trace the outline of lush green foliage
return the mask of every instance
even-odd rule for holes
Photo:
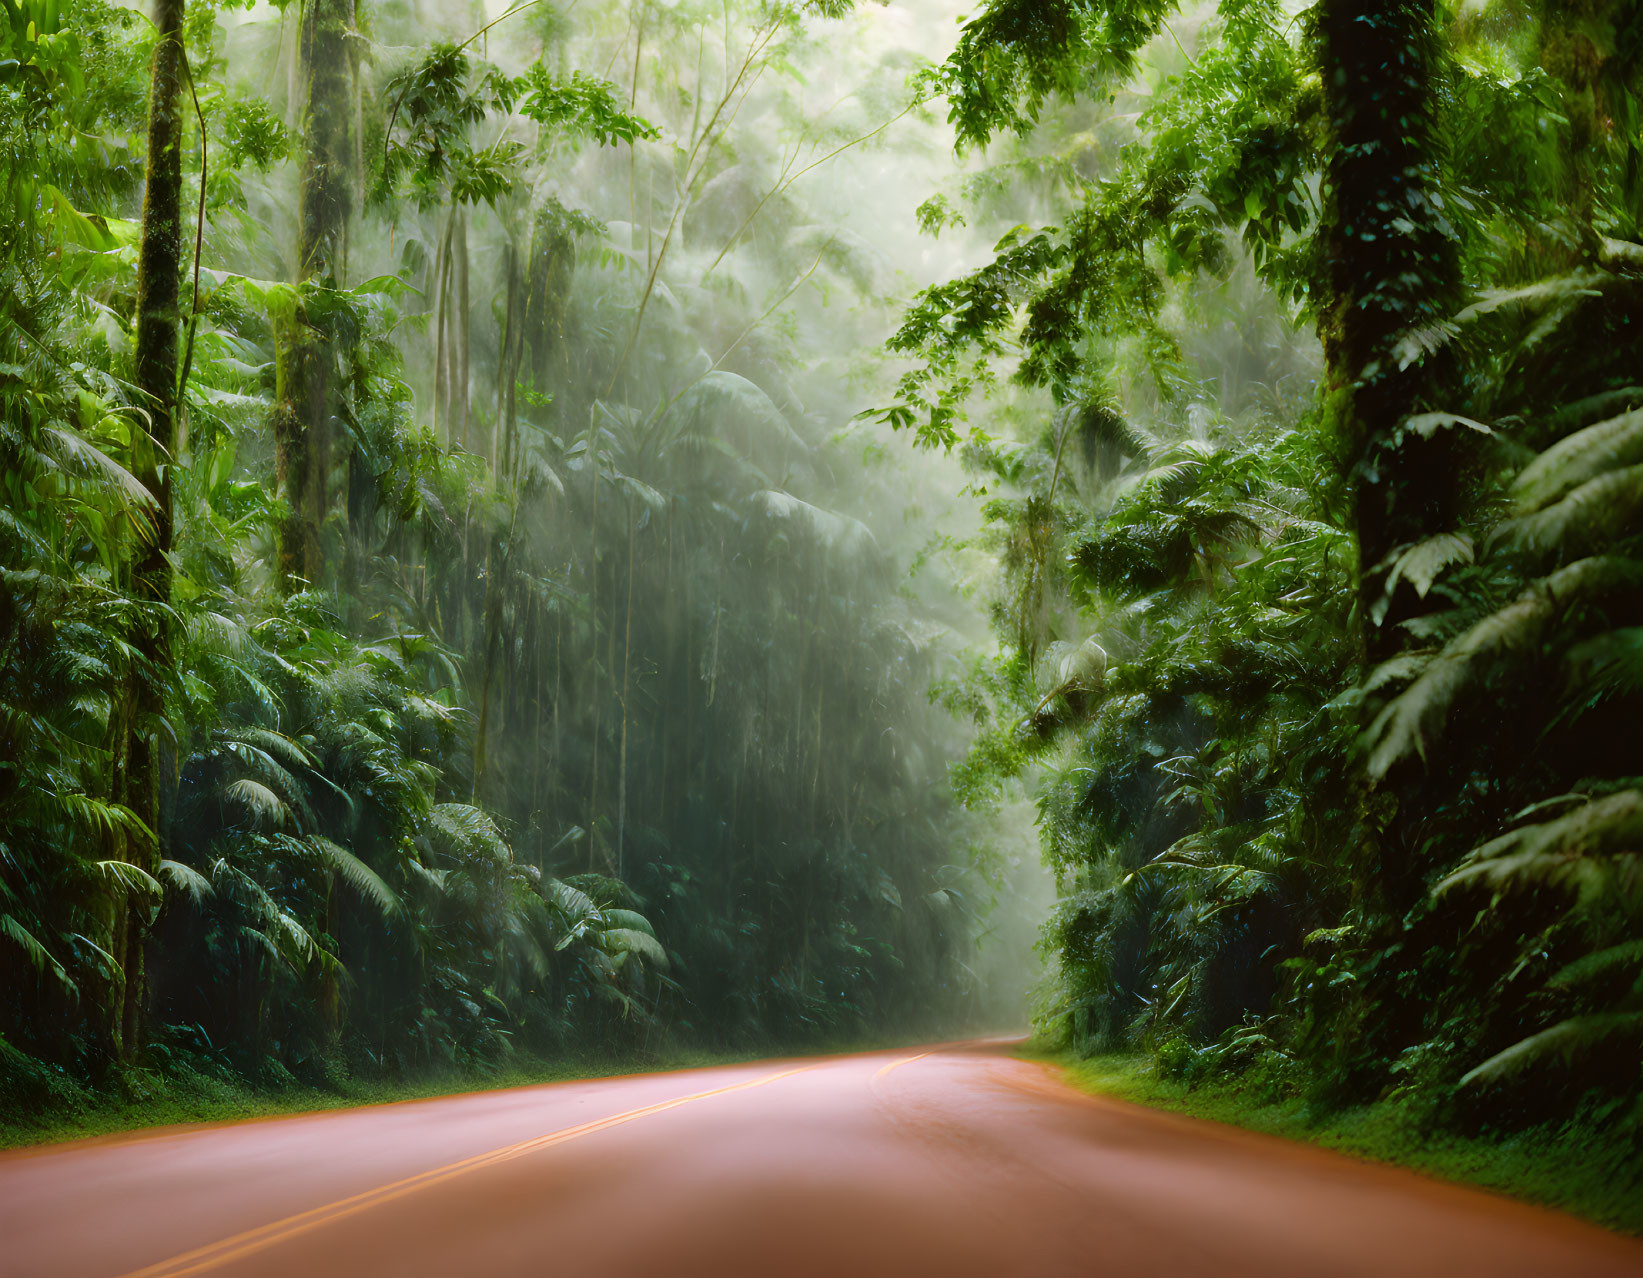
[[[993,0],[971,21],[933,88],[947,94],[962,143],[993,146],[958,208],[932,203],[926,229],[1017,221],[985,264],[920,296],[891,347],[914,360],[882,419],[967,455],[1004,572],[994,616],[1000,649],[942,692],[981,732],[955,778],[972,806],[1032,777],[1044,850],[1063,887],[1043,944],[1060,965],[1041,1016],[1085,1047],[1146,1043],[1170,1071],[1249,1070],[1332,1099],[1406,1091],[1453,1121],[1529,1120],[1577,1108],[1643,1119],[1643,881],[1638,875],[1637,643],[1638,523],[1638,114],[1642,17],[1633,3],[1436,5],[1255,1],[1025,5]]]
[[[794,166],[765,147],[755,126],[786,119],[819,22],[839,32],[848,4],[661,10],[592,14],[580,30],[547,5],[513,17],[505,45],[406,5],[189,3],[180,150],[188,239],[173,265],[182,288],[175,451],[155,443],[131,367],[151,72],[157,35],[138,14],[103,0],[7,0],[0,36],[0,173],[7,195],[0,334],[0,1032],[13,1048],[86,1077],[118,1055],[262,1077],[323,1079],[342,1060],[387,1072],[657,1041],[793,1043],[952,1016],[975,990],[963,964],[988,887],[968,852],[976,830],[940,785],[950,728],[924,697],[943,630],[863,516],[895,506],[885,450],[860,447],[835,378],[802,359],[784,303],[809,282],[861,306],[876,299],[878,260],[793,190]],[[876,134],[871,120],[799,140],[838,152]],[[155,599],[133,565],[158,544],[170,583]],[[597,77],[576,64],[612,38],[628,57]],[[703,72],[700,48],[717,40],[724,66]],[[160,798],[150,817],[130,797],[145,785]]]

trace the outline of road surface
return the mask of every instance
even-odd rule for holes
[[[373,1275],[444,1278],[562,1275],[592,1278],[919,1278],[1190,1277],[1643,1278],[1643,1244],[1512,1202],[1260,1136],[1080,1094],[998,1046],[968,1045],[559,1084],[197,1129],[176,1129],[0,1155],[0,1271],[6,1278]]]

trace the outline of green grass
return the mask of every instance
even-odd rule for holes
[[[318,1086],[291,1079],[262,1084],[233,1075],[126,1067],[95,1088],[41,1066],[0,1041],[0,1150],[170,1125],[227,1122],[329,1110],[545,1083],[727,1064],[762,1058],[769,1053],[680,1050],[610,1057],[586,1056],[552,1059],[519,1058],[500,1070],[448,1071],[410,1079],[333,1077]]]
[[[913,1042],[902,1035],[868,1037],[732,1050],[670,1044],[657,1048],[611,1053],[585,1052],[550,1058],[519,1054],[502,1067],[451,1068],[403,1078],[350,1074],[339,1059],[325,1063],[323,1082],[304,1082],[275,1066],[261,1082],[224,1068],[201,1072],[174,1058],[164,1068],[124,1065],[94,1086],[28,1056],[0,1038],[0,1150],[172,1125],[231,1122],[546,1083],[708,1067],[790,1056],[810,1056],[887,1049]]]
[[[1067,1081],[1081,1090],[1316,1145],[1362,1159],[1405,1167],[1442,1179],[1475,1186],[1567,1212],[1617,1230],[1643,1235],[1643,1155],[1633,1139],[1618,1131],[1573,1124],[1554,1129],[1538,1128],[1490,1138],[1427,1130],[1412,1106],[1386,1102],[1314,1115],[1300,1097],[1278,1096],[1260,1084],[1231,1079],[1187,1083],[1158,1077],[1148,1058],[1125,1054],[1080,1058],[1069,1052],[1028,1048],[1021,1055],[1060,1067]]]

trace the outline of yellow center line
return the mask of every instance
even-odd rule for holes
[[[537,1137],[438,1167],[267,1224],[126,1274],[122,1278],[184,1278],[235,1261],[322,1226],[473,1171],[510,1161],[546,1148],[711,1097],[763,1086],[813,1067],[805,1066],[668,1100]]]
[[[930,1050],[917,1055],[901,1059],[887,1064],[877,1071],[874,1076],[875,1080],[884,1077],[894,1070],[904,1065],[910,1064],[923,1059],[933,1054]]]

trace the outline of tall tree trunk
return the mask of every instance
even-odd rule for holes
[[[1458,458],[1455,429],[1411,420],[1423,412],[1444,408],[1443,358],[1429,353],[1458,296],[1459,257],[1453,231],[1443,211],[1433,124],[1436,0],[1326,0],[1315,10],[1325,103],[1332,135],[1326,172],[1323,238],[1329,300],[1318,324],[1328,365],[1338,446],[1346,459],[1358,547],[1360,629],[1367,670],[1397,652],[1408,633],[1399,625],[1427,608],[1408,584],[1389,594],[1389,575],[1403,550],[1453,526]],[[1361,771],[1351,782],[1352,821],[1341,844],[1358,895],[1353,916],[1360,940],[1376,934],[1389,942],[1424,891],[1415,831],[1408,822],[1388,820]],[[1410,986],[1405,964],[1384,964],[1354,988],[1362,1015],[1345,1017],[1334,1045],[1341,1074],[1372,1086],[1382,1054],[1395,1051],[1386,1037]],[[1363,712],[1372,717],[1378,697],[1369,696]]]
[[[490,768],[490,740],[495,683],[500,674],[498,667],[502,645],[503,594],[510,566],[518,509],[517,501],[507,535],[507,545],[500,550],[493,538],[487,547],[481,640],[482,644],[482,667],[475,746],[473,798],[477,803],[485,797],[484,783]]]
[[[513,349],[517,334],[516,304],[518,299],[517,253],[510,235],[503,243],[502,266],[504,297],[504,312],[498,345],[497,376],[494,419],[489,452],[493,475],[500,485],[509,471],[507,455],[511,444],[512,432],[510,392],[514,370]]]
[[[1430,424],[1414,429],[1409,420],[1424,410],[1443,408],[1440,361],[1427,353],[1454,306],[1459,291],[1459,253],[1454,231],[1443,209],[1434,124],[1435,0],[1326,0],[1315,12],[1332,145],[1327,166],[1325,244],[1330,302],[1319,321],[1337,402],[1337,424],[1349,456],[1360,564],[1360,598],[1366,658],[1375,663],[1400,647],[1398,624],[1420,608],[1412,587],[1386,599],[1386,583],[1399,550],[1451,526],[1456,489],[1455,431]]]
[[[629,532],[624,639],[624,653],[620,705],[621,715],[619,759],[617,848],[616,853],[616,877],[622,877],[624,864],[626,818],[627,814],[629,701],[631,660],[634,575],[637,523],[629,502],[628,517]]]
[[[355,0],[304,0],[299,48],[304,154],[299,195],[296,277],[299,285],[312,281],[332,289],[345,286],[346,231],[354,200],[353,96]],[[289,591],[298,580],[318,584],[324,571],[320,532],[330,505],[332,367],[336,359],[329,335],[309,323],[299,304],[276,353],[276,399],[274,422],[277,486],[288,507],[277,533],[277,565],[281,588]],[[319,1000],[329,1031],[339,1033],[344,1013],[337,971],[324,972]],[[334,883],[327,897],[327,927],[334,938],[341,929]]]
[[[343,285],[346,227],[353,205],[353,110],[351,102],[355,0],[305,0],[300,35],[298,70],[303,108],[304,157],[300,189],[296,277],[299,285],[315,279],[337,288]],[[275,421],[276,485],[288,508],[278,530],[278,570],[282,586],[288,589],[295,580],[318,581],[323,568],[319,532],[329,507],[331,366],[333,359],[327,336],[311,327],[298,309],[277,352]]]
[[[522,342],[529,348],[528,366],[531,386],[539,392],[547,392],[557,384],[568,384],[569,354],[565,336],[565,312],[576,263],[574,238],[564,225],[560,210],[550,204],[539,209],[535,215],[525,272]],[[565,405],[558,405],[554,411],[561,421],[565,420]]]
[[[470,392],[470,292],[467,212],[459,206],[456,217],[454,252],[455,286],[455,306],[454,357],[452,367],[452,437],[466,448],[472,448],[469,438]]]
[[[178,364],[179,287],[183,242],[181,193],[182,93],[185,71],[182,29],[186,0],[155,0],[154,23],[158,36],[152,74],[147,170],[138,265],[138,294],[133,382],[146,417],[146,436],[138,441],[135,474],[156,502],[142,535],[133,574],[134,594],[152,610],[135,637],[136,658],[122,784],[126,804],[155,836],[155,842],[128,840],[126,857],[150,871],[157,864],[161,819],[163,689],[171,662],[170,628],[164,612],[170,601],[173,524],[171,465],[175,449]],[[120,936],[125,983],[121,1002],[118,1044],[122,1055],[130,1055],[139,1044],[144,996],[143,923],[129,902]]]

